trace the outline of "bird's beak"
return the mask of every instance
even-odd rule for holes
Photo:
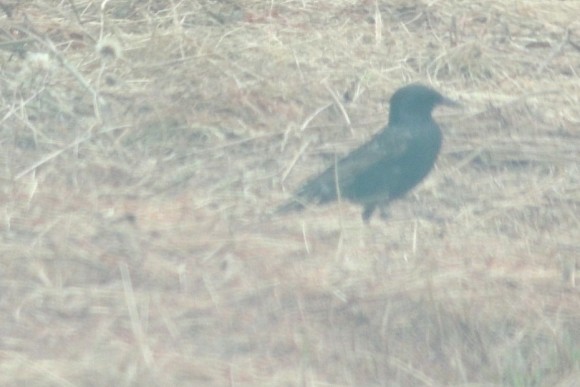
[[[440,104],[446,106],[454,108],[463,108],[463,105],[453,100],[446,97],[442,97],[442,99],[440,102]]]

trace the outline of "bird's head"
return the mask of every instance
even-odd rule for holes
[[[397,90],[390,99],[390,103],[389,124],[395,124],[406,121],[431,120],[431,114],[434,108],[439,105],[444,105],[452,107],[458,107],[462,105],[446,97],[429,87],[419,84],[412,84]]]

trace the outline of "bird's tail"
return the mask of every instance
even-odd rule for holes
[[[292,200],[276,208],[274,212],[275,215],[281,214],[285,214],[291,212],[295,212],[303,210],[305,206],[301,203],[300,202],[295,200]]]

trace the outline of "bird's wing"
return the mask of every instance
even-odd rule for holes
[[[407,150],[412,139],[412,134],[410,130],[401,127],[389,126],[376,135],[369,141],[350,153],[333,165],[328,168],[322,173],[308,181],[296,194],[297,198],[302,198],[308,201],[312,201],[323,202],[336,199],[336,177],[338,177],[338,186],[345,187],[352,183],[356,177],[377,163],[391,159],[395,159],[399,157]]]

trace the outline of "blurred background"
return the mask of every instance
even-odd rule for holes
[[[580,386],[580,299],[577,281],[580,232],[580,26],[578,1],[396,1],[325,1],[31,0],[0,3],[0,313],[0,384],[7,386],[193,386]],[[371,137],[387,122],[389,97],[399,86],[419,81],[462,103],[464,110],[437,109],[436,118],[444,131],[444,146],[435,169],[417,189],[390,206],[390,217],[363,224],[358,206],[343,202],[282,216],[271,214],[302,182]]]

